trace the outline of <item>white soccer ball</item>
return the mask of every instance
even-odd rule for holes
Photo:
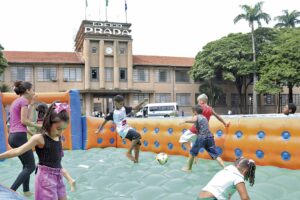
[[[168,155],[165,153],[159,153],[158,155],[157,153],[156,160],[160,163],[158,164],[165,165],[163,164],[167,163],[168,159]]]

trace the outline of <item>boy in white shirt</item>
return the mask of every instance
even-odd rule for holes
[[[110,120],[114,122],[116,124],[116,128],[117,132],[121,137],[123,139],[128,139],[131,141],[131,145],[128,150],[126,154],[129,160],[133,161],[134,163],[138,163],[139,158],[139,154],[141,143],[140,138],[141,140],[141,135],[128,125],[127,120],[127,115],[129,115],[132,111],[132,110],[136,111],[140,110],[142,106],[147,100],[148,99],[146,99],[138,105],[134,107],[128,107],[124,106],[124,100],[123,96],[119,95],[117,95],[113,98],[114,102],[115,108],[113,112],[108,114],[105,118],[105,120],[101,126],[97,129],[95,133],[99,133],[107,122]],[[132,151],[134,151],[134,156],[132,156]]]
[[[202,190],[197,199],[218,200],[229,200],[236,190],[238,190],[241,200],[250,200],[247,191],[245,184],[245,181],[249,181],[251,187],[253,186],[255,181],[255,174],[256,166],[254,160],[248,159],[241,157],[232,165],[226,167],[222,170],[218,172]]]

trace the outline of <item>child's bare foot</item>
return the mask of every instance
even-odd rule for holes
[[[76,182],[73,178],[71,181],[69,181],[71,192],[74,192],[76,189]]]
[[[33,196],[33,193],[29,191],[25,192],[24,191],[24,195],[25,197],[29,197]]]
[[[191,172],[192,170],[185,166],[185,167],[182,168],[182,171],[187,172]]]
[[[135,162],[135,160],[131,153],[127,152],[126,155],[128,158],[130,160],[134,162]]]

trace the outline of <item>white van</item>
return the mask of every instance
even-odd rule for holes
[[[163,117],[178,116],[179,111],[178,104],[176,103],[151,103],[153,104],[148,104],[143,107],[143,109],[136,113],[136,117]]]

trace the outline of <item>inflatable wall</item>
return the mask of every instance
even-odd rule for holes
[[[243,156],[251,158],[259,165],[269,165],[292,169],[300,169],[300,136],[299,131],[300,129],[299,116],[291,117],[281,116],[283,117],[266,117],[262,116],[250,117],[244,117],[237,116],[225,119],[230,121],[230,127],[226,128],[213,117],[210,122],[210,130],[214,133],[217,149],[223,159],[227,161],[233,161],[238,157]],[[188,152],[178,141],[182,133],[191,126],[190,124],[180,125],[178,124],[184,120],[179,118],[172,119],[131,119],[127,122],[142,135],[142,150],[158,153],[163,152],[170,154],[187,156]],[[127,140],[122,140],[115,131],[115,125],[111,122],[107,123],[103,130],[100,134],[95,134],[95,131],[103,119],[87,117],[85,121],[84,144],[85,149],[93,148],[115,147],[127,148],[129,144]],[[202,158],[211,158],[202,148],[198,156]]]
[[[226,128],[213,117],[210,121],[210,128],[215,138],[217,149],[223,159],[227,161],[233,161],[238,157],[243,156],[254,159],[258,165],[268,165],[292,169],[300,169],[300,122],[300,115],[287,116],[281,115],[263,116],[265,115],[258,115],[256,116],[226,116],[225,120],[230,121],[230,127]],[[98,126],[103,123],[103,119],[90,117],[81,117],[81,113],[79,92],[75,90],[62,93],[43,93],[37,94],[40,101],[50,103],[56,100],[70,104],[70,124],[67,130],[63,133],[64,137],[63,145],[65,149],[83,149],[113,147],[124,148],[128,147],[129,141],[121,139],[115,131],[115,125],[111,122],[107,123],[102,132],[97,135],[95,132]],[[157,119],[128,119],[129,125],[138,131],[142,137],[142,143],[141,150],[155,152],[155,153],[164,152],[170,154],[187,156],[188,152],[178,141],[181,135],[186,129],[190,128],[191,124],[179,125],[184,120],[181,118]],[[11,93],[2,93],[0,97],[2,115],[0,115],[0,152],[6,151],[9,147],[7,143],[7,139],[8,131],[5,123],[6,117],[4,106],[9,105],[17,96]],[[199,157],[210,159],[209,155],[201,148]]]
[[[38,101],[43,102],[50,104],[55,101],[58,101],[68,103],[70,106],[70,122],[68,128],[64,131],[63,138],[63,145],[64,149],[82,149],[82,134],[80,100],[79,91],[75,90],[65,92],[47,93],[37,93]],[[0,152],[6,151],[9,147],[7,140],[8,136],[8,132],[6,124],[6,115],[4,107],[10,105],[18,96],[13,93],[1,93],[0,98],[0,110],[2,114],[0,117]]]

